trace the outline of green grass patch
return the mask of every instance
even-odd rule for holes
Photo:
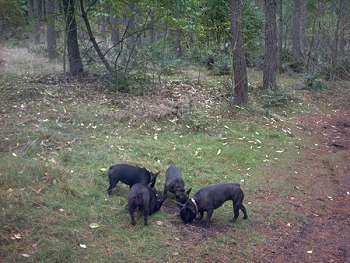
[[[294,215],[283,211],[273,211],[267,219],[260,213],[263,209],[253,199],[262,187],[273,187],[288,192],[293,185],[266,182],[266,167],[278,167],[283,170],[283,163],[293,160],[296,152],[295,138],[287,135],[279,126],[260,116],[250,116],[250,120],[237,119],[211,115],[211,112],[200,112],[200,108],[175,122],[146,120],[142,123],[132,123],[120,121],[114,116],[118,109],[108,103],[102,104],[92,100],[74,102],[78,98],[55,98],[42,94],[47,102],[26,103],[23,110],[18,102],[12,102],[6,109],[6,135],[9,139],[0,154],[0,204],[1,208],[0,257],[10,262],[25,261],[23,253],[30,255],[29,262],[125,262],[206,261],[210,259],[248,261],[252,258],[251,250],[264,239],[256,230],[256,223],[273,222],[277,218],[284,217],[294,221]],[[126,207],[128,187],[120,183],[112,197],[108,197],[106,191],[108,184],[106,172],[101,172],[101,168],[107,168],[113,164],[123,162],[135,164],[160,173],[156,186],[159,190],[163,189],[165,172],[170,162],[181,168],[187,188],[192,187],[192,194],[205,185],[226,182],[240,182],[246,194],[246,202],[250,219],[240,220],[234,225],[229,222],[232,217],[232,205],[230,201],[214,212],[212,230],[207,230],[199,226],[184,226],[177,216],[163,211],[151,216],[147,227],[143,226],[142,217],[138,218],[136,227],[132,227]],[[201,80],[209,85],[214,81],[203,74]],[[188,77],[193,83],[197,75],[194,70]],[[101,226],[91,230],[89,223],[97,223]],[[12,238],[19,233],[22,237],[17,240]],[[169,201],[170,206],[176,211],[175,204]],[[158,225],[155,221],[161,221],[163,225]],[[55,94],[48,88],[48,92]]]

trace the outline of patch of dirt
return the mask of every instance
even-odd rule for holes
[[[306,144],[300,159],[293,168],[297,173],[291,174],[287,180],[297,182],[299,191],[287,200],[282,200],[277,194],[271,198],[270,206],[282,203],[284,207],[295,210],[307,219],[298,226],[288,226],[284,223],[277,223],[272,226],[262,224],[258,229],[266,238],[266,244],[257,248],[254,254],[254,262],[350,262],[350,142],[350,111],[337,111],[327,115],[315,115],[301,118],[297,126],[304,128],[302,136],[311,140],[311,145]],[[277,175],[273,175],[274,180],[283,180]]]
[[[232,231],[232,225],[225,223],[224,225],[214,221],[208,229],[204,226],[205,220],[184,225],[181,220],[179,214],[179,210],[174,199],[168,198],[162,206],[162,210],[172,217],[168,222],[168,228],[176,230],[175,232],[178,233],[178,237],[175,237],[175,240],[181,241],[182,244],[189,247],[198,245],[205,240],[212,238],[218,235],[222,234],[231,229]]]

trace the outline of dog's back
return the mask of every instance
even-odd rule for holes
[[[237,203],[241,204],[244,196],[239,184],[217,184],[213,185],[210,185],[199,190],[193,197],[200,202],[205,209],[215,209],[221,206],[225,202],[229,200],[233,200],[236,204]]]
[[[167,190],[173,193],[177,190],[183,189],[184,191],[184,183],[181,172],[176,166],[172,165],[170,165],[167,170],[166,173],[165,188],[166,186]]]

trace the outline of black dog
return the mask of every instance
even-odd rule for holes
[[[166,172],[166,176],[164,188],[164,196],[166,197],[168,191],[176,195],[176,201],[181,204],[183,204],[187,201],[189,192],[192,190],[190,188],[186,193],[185,190],[185,186],[184,181],[182,177],[182,175],[180,171],[176,166],[172,165],[170,165],[167,170]]]
[[[156,178],[159,173],[154,173],[147,170],[147,169],[129,165],[127,164],[117,164],[110,167],[108,172],[109,182],[109,187],[107,191],[110,196],[112,194],[112,190],[117,184],[120,181],[130,186],[130,187],[137,183],[140,183],[145,185],[149,185],[152,187],[154,187],[156,180]]]
[[[245,219],[249,218],[248,217],[246,209],[243,204],[244,194],[239,184],[218,184],[208,186],[201,189],[190,199],[183,205],[180,212],[180,216],[185,224],[190,223],[197,217],[197,214],[199,214],[198,220],[202,220],[204,211],[207,211],[206,226],[209,226],[210,220],[212,216],[214,210],[221,206],[225,201],[231,200],[233,201],[234,213],[233,222],[235,222],[239,215],[239,210],[242,210]]]
[[[128,195],[128,208],[131,219],[131,224],[134,225],[136,224],[135,216],[135,212],[138,208],[143,214],[144,220],[144,225],[148,225],[148,216],[160,210],[161,206],[164,202],[165,198],[160,195],[155,189],[145,185],[138,183],[132,186]]]

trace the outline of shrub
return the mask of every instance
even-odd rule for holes
[[[304,80],[305,85],[304,89],[316,91],[319,91],[327,89],[327,85],[320,79],[315,75],[308,75],[307,77],[306,75],[305,82]]]

